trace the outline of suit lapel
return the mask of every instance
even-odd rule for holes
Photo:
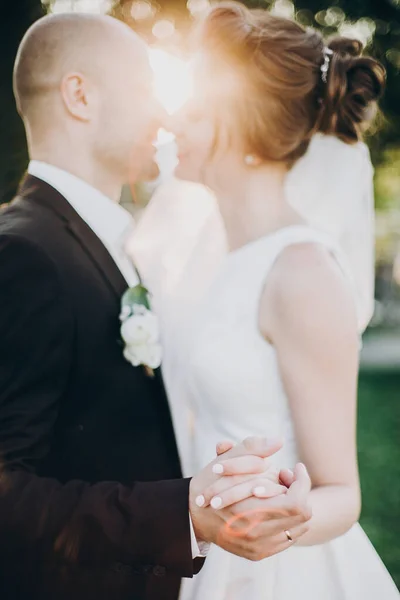
[[[91,259],[109,287],[116,295],[120,299],[128,285],[117,265],[102,242],[86,223],[78,214],[64,196],[47,183],[35,177],[28,175],[23,181],[18,195],[23,198],[27,198],[31,201],[36,202],[47,208],[57,215],[63,222],[70,235],[80,244],[82,248]]]

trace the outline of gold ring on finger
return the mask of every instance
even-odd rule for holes
[[[293,539],[291,535],[289,530],[285,530],[284,532],[286,536],[288,541],[291,542],[293,542]]]

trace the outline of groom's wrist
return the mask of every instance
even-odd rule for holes
[[[193,533],[193,537],[196,541],[197,546],[205,544],[207,545],[211,542],[210,538],[206,534],[206,524],[203,517],[201,509],[196,503],[196,499],[198,495],[198,490],[195,489],[196,485],[196,478],[192,478],[190,482],[189,491],[189,508],[190,528]]]
[[[193,559],[201,557],[206,557],[208,553],[210,547],[209,543],[204,541],[197,538],[194,529],[192,519],[189,512],[190,533],[191,535],[191,541],[192,555]]]

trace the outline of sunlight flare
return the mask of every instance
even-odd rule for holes
[[[150,61],[154,74],[154,89],[156,97],[162,104],[169,114],[172,114],[181,108],[190,97],[192,93],[192,78],[190,68],[188,63],[174,55],[162,49],[156,48],[150,49]]]

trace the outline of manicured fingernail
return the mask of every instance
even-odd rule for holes
[[[214,474],[222,474],[224,470],[223,465],[218,463],[214,465],[213,464],[212,470]]]
[[[266,488],[262,486],[260,486],[255,488],[254,488],[253,492],[255,496],[261,496],[265,495],[266,491]]]
[[[221,507],[222,503],[222,499],[219,497],[214,497],[211,501],[210,505],[211,503],[212,508],[217,509],[218,509]]]
[[[196,497],[195,502],[198,507],[200,507],[204,506],[205,502],[205,499],[203,495],[200,495]]]

